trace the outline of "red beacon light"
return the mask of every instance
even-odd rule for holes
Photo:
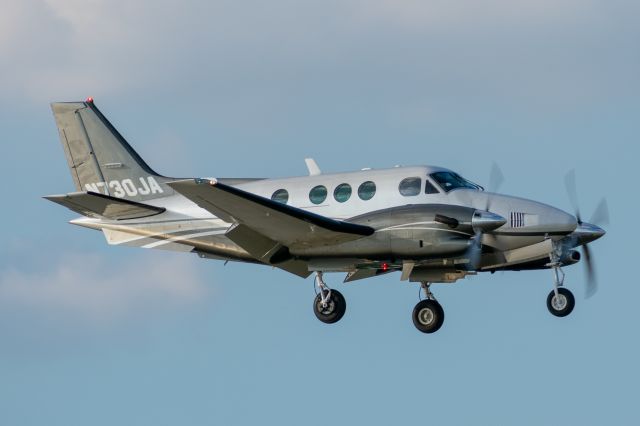
[[[388,262],[387,264],[386,262],[381,265],[382,267],[382,271],[384,272],[388,271],[389,267]]]
[[[86,100],[87,103],[92,103],[94,102],[93,97],[88,97]]]

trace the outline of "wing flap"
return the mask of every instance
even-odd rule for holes
[[[153,206],[141,203],[114,197],[94,192],[76,192],[63,195],[59,195],[45,196],[44,198],[68,208],[73,211],[82,215],[95,218],[114,220],[121,220],[142,218],[159,214],[165,211],[165,208]]]
[[[295,259],[290,256],[287,248],[280,243],[272,240],[244,225],[236,224],[224,234],[230,239],[241,247],[258,260],[265,263],[299,276],[306,279],[311,273],[309,270],[307,262]]]
[[[219,182],[215,180],[190,179],[167,183],[175,190],[201,207],[228,222],[243,224],[267,238],[288,247],[304,247],[314,245],[332,245],[361,238],[373,234],[375,229],[369,227],[336,220],[268,199]]]

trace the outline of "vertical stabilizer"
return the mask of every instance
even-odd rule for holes
[[[173,190],[165,184],[170,179],[159,175],[151,169],[96,107],[91,98],[85,102],[52,103],[51,105],[67,160],[77,191],[92,191],[116,197],[139,201],[163,197],[173,194]]]

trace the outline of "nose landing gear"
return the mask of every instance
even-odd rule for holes
[[[546,265],[552,268],[554,275],[554,289],[549,294],[547,298],[547,308],[552,315],[559,317],[564,317],[570,314],[573,310],[575,306],[575,299],[571,291],[563,287],[565,275],[561,267],[562,264],[559,259],[558,250],[554,249],[550,256],[550,263]]]
[[[442,307],[435,298],[430,290],[430,283],[422,281],[421,286],[425,293],[426,299],[420,301],[414,308],[412,315],[413,323],[418,330],[424,333],[432,333],[440,329],[444,321],[444,311]]]

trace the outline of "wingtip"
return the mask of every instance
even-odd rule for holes
[[[66,194],[53,194],[55,195],[50,195],[42,196],[41,198],[49,201],[56,202],[61,199],[64,199],[66,196]]]

